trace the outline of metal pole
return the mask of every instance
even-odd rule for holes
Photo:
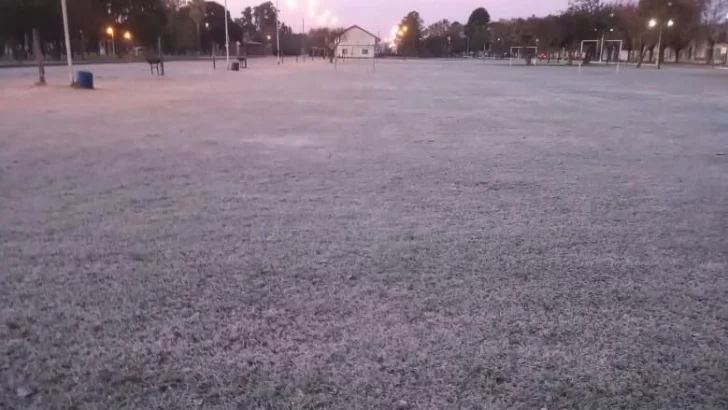
[[[619,46],[619,53],[617,57],[617,66],[616,71],[619,72],[620,72],[621,59],[622,47],[622,41],[620,41]]]
[[[225,0],[224,3],[225,13],[224,17],[225,21],[224,23],[225,31],[225,37],[226,57],[226,69],[228,69],[229,71],[230,66],[229,43],[228,19],[228,15],[227,0]]]
[[[276,32],[277,54],[277,64],[280,65],[281,63],[281,58],[280,39],[279,20],[279,16],[280,8],[279,10],[278,0],[276,0],[276,22],[275,20],[276,28]]]
[[[162,47],[162,39],[161,34],[158,38],[157,44],[159,56],[161,73],[158,72],[159,75],[164,76],[165,74],[164,63],[164,59],[163,57],[164,55]]]
[[[81,42],[81,53],[82,59],[85,59],[85,40],[83,30],[80,30]]]
[[[602,60],[604,47],[604,34],[602,34],[601,39],[601,43],[599,49],[599,61],[601,64]]]
[[[68,18],[67,7],[66,0],[61,0],[63,19],[65,40],[67,60],[69,75],[70,84],[73,85],[74,84],[73,71],[72,52],[70,38]]]
[[[115,41],[115,31],[116,30],[112,31],[112,36],[111,34],[112,40],[112,53],[114,58],[116,58]]]
[[[663,30],[662,25],[660,25],[657,48],[657,60],[656,65],[658,70],[661,69],[661,45]]]

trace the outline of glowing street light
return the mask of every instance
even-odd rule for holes
[[[112,53],[113,57],[116,57],[115,44],[115,32],[113,27],[112,26],[108,26],[106,30],[106,35],[107,33],[110,37],[111,35],[112,47]]]
[[[661,46],[663,33],[663,29],[665,26],[669,28],[674,26],[675,23],[673,19],[669,19],[665,24],[661,24],[657,19],[653,18],[648,21],[648,27],[651,29],[659,26],[658,42],[657,45],[658,52],[656,65],[657,69],[661,69],[661,61],[662,51]],[[667,4],[672,6],[671,2]]]
[[[266,37],[269,42],[271,39],[271,35],[267,35]]]
[[[123,38],[128,41],[130,41],[132,38],[132,34],[128,31],[127,31],[123,34]]]

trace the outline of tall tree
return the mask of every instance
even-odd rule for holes
[[[714,48],[720,37],[725,35],[728,30],[725,23],[728,23],[728,0],[700,0],[699,7],[701,11],[701,17],[702,21],[700,26],[698,38],[704,39],[707,43],[706,64],[712,64],[714,60]]]
[[[424,27],[423,26],[424,22],[417,11],[411,11],[401,20],[400,25],[401,35],[399,36],[398,49],[398,54],[408,56],[418,56],[422,50],[422,43]]]
[[[450,23],[447,19],[443,19],[432,24],[424,30],[424,49],[425,55],[433,57],[443,57],[449,55],[448,32],[450,28]]]
[[[464,25],[457,21],[454,21],[450,26],[448,33],[448,40],[450,52],[454,54],[461,54],[465,52],[467,48],[467,44]]]
[[[656,21],[656,26],[645,36],[652,39],[652,44],[660,44],[657,54],[658,64],[664,60],[664,49],[671,45],[681,50],[688,43],[690,38],[696,36],[700,21],[700,0],[671,0],[666,2],[662,0],[639,0],[638,7],[638,15],[642,17],[644,24],[653,19]],[[660,33],[663,34],[663,41],[659,41]],[[667,24],[671,19],[675,23],[671,25]]]
[[[318,27],[320,28],[313,29],[309,31],[309,36],[312,46],[325,50],[330,62],[334,61],[336,50],[338,47],[341,37],[344,32],[344,28],[336,28],[332,29],[325,27]]]
[[[465,33],[469,41],[470,50],[478,50],[483,49],[487,41],[487,29],[490,22],[490,16],[487,10],[483,7],[479,7],[472,12],[465,27]]]

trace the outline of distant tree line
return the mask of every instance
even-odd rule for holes
[[[728,41],[728,0],[620,0],[616,2],[601,0],[571,0],[568,9],[554,15],[493,21],[485,8],[474,9],[465,24],[444,19],[426,26],[418,11],[409,12],[400,22],[400,30],[392,41],[395,53],[406,56],[441,57],[480,51],[492,54],[507,54],[512,46],[535,46],[549,57],[569,59],[575,58],[583,40],[620,39],[631,60],[639,63],[644,59],[662,58],[668,48],[676,61],[682,56],[694,59],[698,45],[702,45],[704,61],[713,62],[714,45]],[[199,0],[67,0],[72,48],[75,54],[96,53],[113,41],[120,54],[137,45],[152,48],[161,43],[165,53],[206,53],[225,44],[225,22],[227,18],[230,42],[256,42],[277,53],[276,7],[272,1],[266,1],[254,7],[246,7],[237,18],[225,13],[219,2]],[[19,59],[26,59],[33,53],[59,59],[65,54],[60,0],[0,0],[0,53]],[[283,22],[279,22],[281,54],[294,54],[315,49],[332,56],[339,29],[318,28],[305,34],[299,33]],[[663,30],[662,40],[657,51],[659,30],[647,23],[654,18]],[[594,43],[590,43],[585,56],[577,56],[588,61],[596,51]],[[131,40],[123,38],[120,34],[128,31],[133,36]],[[117,35],[112,38],[107,32],[110,26]],[[617,57],[611,47],[606,55]],[[669,27],[664,26],[671,18],[675,23]]]
[[[728,42],[728,0],[623,0],[616,2],[597,0],[571,0],[568,8],[559,14],[553,15],[492,21],[486,9],[478,8],[471,13],[467,23],[451,22],[445,19],[426,26],[418,12],[412,11],[401,20],[400,29],[393,41],[397,54],[408,56],[438,57],[477,52],[505,55],[515,46],[535,46],[549,58],[584,58],[588,63],[596,51],[596,43],[586,43],[585,56],[579,55],[582,40],[623,40],[623,48],[631,59],[639,64],[646,58],[653,59],[655,54],[662,60],[666,49],[670,49],[676,62],[683,55],[694,59],[698,44],[703,46],[705,62],[712,63],[715,44]],[[614,43],[606,43],[611,45],[604,51],[608,58],[617,58]],[[664,33],[657,51],[660,27]],[[655,22],[650,28],[650,22],[653,18]]]
[[[226,17],[223,5],[215,1],[190,0],[67,0],[71,42],[73,54],[97,53],[112,41],[121,54],[132,46],[155,48],[160,38],[165,53],[209,53],[214,46],[220,47],[225,44],[225,19],[227,18],[230,43],[245,42],[256,42],[277,52],[276,9],[273,2],[267,1],[253,7],[246,7],[239,17],[233,18],[229,12]],[[0,55],[5,54],[17,59],[25,59],[34,53],[32,46],[35,38],[40,45],[40,52],[56,60],[66,53],[60,0],[0,0]],[[297,54],[311,40],[280,21],[281,53]],[[113,37],[106,31],[110,28],[117,34]],[[131,40],[123,37],[125,32],[130,32]]]

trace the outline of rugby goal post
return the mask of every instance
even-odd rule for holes
[[[536,65],[538,60],[538,47],[536,46],[514,46],[510,48],[509,66],[512,66],[513,64],[514,55],[514,51],[518,50],[518,58],[521,58],[521,50],[528,50],[533,49],[534,51],[533,59],[534,61],[534,65]]]

